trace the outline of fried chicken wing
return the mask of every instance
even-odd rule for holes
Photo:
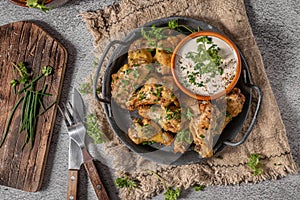
[[[118,71],[118,72],[112,75],[112,80],[111,87],[113,91],[115,87],[115,86],[119,84],[117,83],[122,79],[123,79],[126,73],[126,71],[130,69],[131,67],[127,64],[123,65]]]
[[[220,112],[217,106],[213,105],[208,101],[203,101],[200,105],[199,107],[200,111],[200,116],[193,118],[192,119],[190,123],[190,130],[192,133],[195,146],[194,150],[200,154],[203,158],[207,158],[212,156],[213,154],[213,138],[217,132],[216,133],[215,128],[219,125],[215,122],[217,122],[217,118],[220,114]]]
[[[234,88],[226,97],[227,104],[226,111],[226,117],[224,125],[224,128],[232,119],[233,118],[237,116],[241,111],[242,113],[243,106],[245,102],[245,97],[241,92],[239,88]]]
[[[142,38],[135,41],[130,45],[128,53],[128,64],[131,66],[137,64],[152,63],[153,59],[152,53],[150,52],[154,50],[152,46],[152,48],[147,45],[148,44],[147,40]]]
[[[177,133],[174,142],[174,152],[177,153],[184,153],[189,147],[193,142],[193,136],[189,128],[184,126],[185,128],[178,132]]]
[[[171,66],[171,60],[172,54],[175,48],[178,44],[185,36],[186,35],[180,34],[175,36],[170,36],[163,40],[160,40],[157,44],[156,52],[154,58],[157,61],[164,66],[172,67]]]
[[[129,46],[129,51],[135,51],[143,49],[146,49],[152,51],[150,50],[154,50],[153,46],[154,45],[150,46],[148,40],[144,38],[139,38],[141,39],[138,39],[131,43],[130,48]]]
[[[223,106],[219,106],[208,101],[204,101],[199,105],[200,112],[200,116],[191,120],[190,125],[190,129],[193,135],[195,145],[195,149],[203,158],[207,158],[213,156],[213,140],[214,136],[219,135],[230,121],[231,121],[232,117],[236,117],[242,110],[245,99],[244,95],[240,91],[238,88],[234,88],[231,93],[228,94],[225,98],[226,104],[225,109],[225,113],[223,110]]]
[[[121,107],[126,109],[126,103],[130,97],[133,92],[139,87],[143,85],[148,79],[149,75],[153,69],[150,64],[144,64],[132,66],[125,64],[124,66],[120,68],[118,72],[112,75],[112,81],[111,85],[112,89],[112,97]]]
[[[129,51],[128,54],[128,64],[131,65],[139,64],[152,63],[153,58],[151,52],[148,51],[150,50],[145,49],[141,49],[139,50],[133,51]]]
[[[128,130],[128,135],[131,140],[135,143],[140,144],[144,142],[151,141],[159,143],[165,145],[170,145],[173,139],[172,135],[164,131],[163,132],[159,126],[159,125],[148,119],[142,119],[144,120],[139,119],[135,119],[133,122],[133,126]]]
[[[130,98],[126,103],[127,107],[130,111],[135,110],[140,106],[157,104],[166,107],[171,104],[173,103],[177,106],[179,106],[179,103],[176,97],[172,92],[171,90],[164,86],[155,84],[145,84],[141,89],[133,93]]]
[[[166,107],[161,106],[157,105],[154,105],[150,106],[141,106],[138,108],[138,112],[141,117],[145,118],[150,119],[156,122],[166,131],[170,131],[174,133],[175,133],[180,130],[181,126],[181,116],[180,107],[173,105]]]

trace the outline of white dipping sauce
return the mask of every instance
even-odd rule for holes
[[[204,36],[198,36],[186,42],[178,51],[175,59],[176,73],[179,81],[184,87],[198,95],[207,96],[213,95],[223,91],[228,87],[234,78],[236,74],[237,66],[237,56],[233,48],[220,38],[213,36],[208,36],[208,38],[212,38],[212,42],[217,45],[220,49],[218,54],[222,59],[222,64],[219,65],[218,68],[222,68],[223,74],[217,73],[213,76],[211,72],[194,75],[195,79],[194,83],[190,83],[188,75],[193,73],[196,74],[198,70],[194,70],[195,62],[191,58],[187,58],[187,54],[190,52],[198,52],[198,43],[196,42],[197,38]],[[207,44],[206,49],[207,49],[213,44]],[[209,60],[208,60],[203,62],[208,64]]]

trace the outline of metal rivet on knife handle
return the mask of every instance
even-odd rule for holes
[[[76,169],[69,169],[68,174],[68,183],[67,198],[65,199],[70,200],[76,200],[77,198],[77,187],[78,181],[77,183],[78,179],[78,170]]]
[[[98,185],[96,186],[99,191],[101,189],[101,185]]]

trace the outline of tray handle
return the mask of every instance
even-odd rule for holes
[[[254,126],[257,119],[258,114],[261,106],[262,98],[262,94],[263,96],[261,89],[257,86],[253,85],[248,82],[249,81],[246,76],[246,72],[244,70],[244,77],[245,85],[251,89],[251,90],[255,90],[258,95],[258,100],[255,111],[253,118],[248,128],[243,137],[240,141],[236,142],[232,142],[228,140],[222,143],[228,146],[238,146],[244,143],[248,137]]]
[[[97,88],[99,77],[100,74],[99,74],[105,58],[107,55],[109,51],[114,45],[118,44],[123,46],[127,45],[127,44],[132,42],[136,35],[136,32],[134,32],[129,38],[123,41],[118,40],[114,40],[109,43],[106,47],[99,61],[98,68],[97,66],[95,77],[94,76],[93,91],[94,95],[97,100],[104,103],[110,104],[110,100],[107,98],[103,98],[99,97],[98,93],[97,92]]]

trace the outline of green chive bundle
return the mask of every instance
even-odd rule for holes
[[[39,79],[40,79],[44,76],[48,76],[52,74],[53,68],[49,66],[44,66],[42,69],[42,73],[40,74],[31,81],[30,80],[31,77],[28,69],[23,62],[16,64],[12,63],[19,73],[21,78],[18,80],[12,80],[11,85],[14,89],[14,93],[17,95],[22,95],[14,106],[11,113],[3,135],[3,139],[0,143],[0,148],[4,142],[9,131],[10,126],[14,115],[17,109],[22,102],[21,122],[20,133],[24,131],[26,135],[24,145],[23,143],[22,150],[30,140],[30,149],[33,148],[38,117],[43,114],[53,106],[57,101],[53,102],[50,106],[46,108],[43,103],[43,98],[46,96],[51,96],[51,94],[46,93],[47,85],[46,85],[39,91],[35,91],[35,86]],[[17,92],[16,86],[20,84],[24,87]],[[43,108],[43,113],[38,113],[41,107]]]

